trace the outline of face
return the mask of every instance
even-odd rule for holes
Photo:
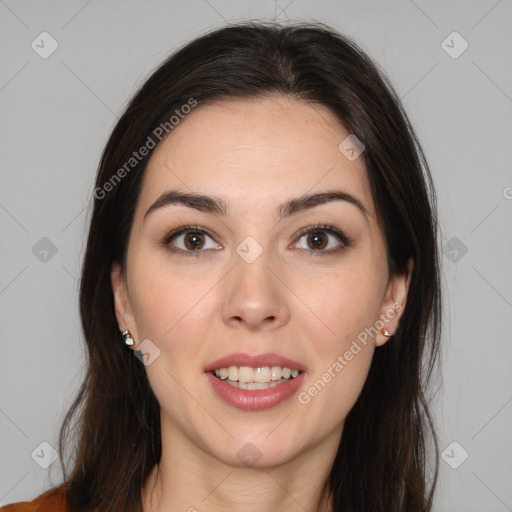
[[[366,379],[374,350],[389,339],[378,330],[384,325],[393,334],[406,299],[410,274],[388,276],[385,241],[376,213],[362,158],[350,159],[337,148],[349,134],[327,108],[279,96],[256,100],[231,100],[200,106],[191,112],[154,151],[147,167],[136,209],[127,252],[126,280],[116,264],[111,273],[119,329],[129,329],[135,340],[135,350],[145,340],[148,380],[161,406],[162,426],[219,461],[241,467],[243,450],[256,450],[263,455],[257,464],[271,466],[289,461],[329,439],[339,441],[346,415],[354,405]],[[255,356],[271,353],[292,360],[300,373],[292,393],[275,403],[268,396],[283,383],[264,391],[239,390],[205,371],[213,362],[236,352]],[[207,196],[219,203],[196,201],[190,204],[159,200],[168,191]],[[219,383],[234,390],[230,400],[216,391]],[[293,200],[326,192],[338,193],[299,202]],[[251,392],[265,395],[260,401],[244,400]]]

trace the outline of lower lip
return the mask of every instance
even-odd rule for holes
[[[246,390],[237,388],[216,377],[211,373],[207,371],[206,375],[218,395],[228,404],[241,409],[255,411],[270,408],[291,397],[300,387],[303,383],[305,378],[305,371],[289,381],[267,389],[259,390]]]

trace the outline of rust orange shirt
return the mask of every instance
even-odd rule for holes
[[[57,488],[46,492],[29,502],[19,502],[7,505],[0,508],[0,512],[71,512],[71,511],[67,504],[63,488]]]

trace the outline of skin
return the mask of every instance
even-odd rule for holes
[[[307,405],[299,402],[296,395],[270,409],[252,412],[231,407],[215,394],[203,372],[206,365],[233,352],[261,353],[275,352],[305,364],[309,371],[300,392],[308,389],[349,348],[358,335],[397,305],[405,306],[412,268],[410,261],[407,274],[388,276],[384,236],[376,214],[362,158],[350,162],[337,147],[349,134],[327,108],[279,95],[257,100],[229,100],[196,107],[155,150],[148,165],[136,209],[127,252],[126,274],[115,263],[111,275],[119,330],[130,329],[137,345],[147,338],[159,348],[160,354],[146,369],[150,384],[160,404],[163,452],[161,464],[153,470],[142,493],[145,512],[165,510],[201,511],[332,510],[325,486],[343,430],[344,421],[363,388],[375,348],[389,341],[381,332],[370,339],[353,358]],[[152,212],[143,220],[144,214],[163,192],[170,188],[224,198],[230,216],[203,212],[180,205],[170,205]],[[368,218],[350,202],[332,201],[278,221],[279,205],[300,195],[333,189],[346,191],[360,200],[369,213]],[[170,231],[187,224],[203,227],[213,234],[200,239],[203,248],[198,256],[173,253],[161,242]],[[295,236],[301,228],[324,223],[342,230],[354,241],[349,248],[325,230],[321,241],[331,248],[342,247],[341,252],[319,255],[309,235]],[[249,235],[264,249],[260,256],[249,264],[237,254],[236,247]],[[236,453],[250,441],[262,454],[256,465],[248,467]],[[396,330],[400,316],[398,311],[385,327],[392,333]],[[184,235],[173,240],[175,247],[187,250]]]

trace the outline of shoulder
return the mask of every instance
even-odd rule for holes
[[[32,501],[28,502],[19,502],[7,505],[1,508],[0,507],[0,512],[70,512],[66,499],[64,490],[61,486],[50,490],[39,496]]]

